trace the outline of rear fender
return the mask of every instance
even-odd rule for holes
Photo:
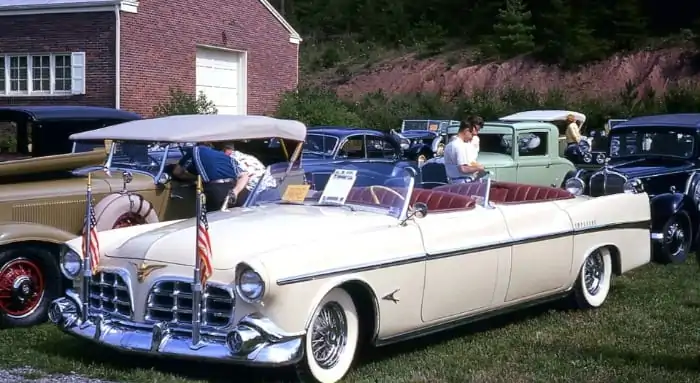
[[[27,241],[35,241],[59,244],[63,243],[77,237],[78,235],[71,233],[49,226],[33,223],[15,222],[0,223],[0,245],[4,245]]]
[[[685,211],[691,219],[691,227],[695,234],[697,234],[700,221],[698,213],[692,198],[682,193],[666,193],[653,197],[650,202],[652,223],[652,232],[657,232],[661,230],[668,219],[674,214],[680,211]]]

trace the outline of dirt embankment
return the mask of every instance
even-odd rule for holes
[[[543,93],[552,89],[569,90],[583,96],[595,97],[617,94],[631,81],[641,92],[651,88],[659,94],[675,84],[694,83],[700,81],[700,71],[692,65],[692,54],[680,49],[665,49],[617,56],[572,72],[563,71],[557,68],[536,63],[528,59],[519,58],[497,63],[478,65],[448,65],[448,60],[442,57],[420,60],[411,55],[384,61],[356,75],[336,88],[341,96],[357,97],[380,90],[388,94],[422,92],[440,93],[446,95],[469,94],[476,90],[491,89],[524,88]]]

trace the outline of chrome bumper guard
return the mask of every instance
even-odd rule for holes
[[[651,240],[655,241],[659,241],[663,240],[664,235],[662,234],[664,233],[656,233],[652,232],[650,235]]]
[[[166,322],[149,325],[110,319],[102,315],[88,316],[88,321],[81,321],[82,304],[78,294],[68,289],[66,296],[52,301],[49,312],[49,319],[63,331],[71,335],[90,340],[96,343],[122,351],[156,356],[206,360],[258,366],[281,366],[294,364],[300,361],[303,355],[303,335],[287,335],[268,319],[258,314],[252,314],[242,318],[236,326],[227,333],[214,335],[202,333],[202,342],[193,346],[190,334],[170,330]]]

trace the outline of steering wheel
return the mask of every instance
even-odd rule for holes
[[[376,205],[380,205],[380,202],[378,196],[376,195],[375,188],[381,189],[386,191],[396,196],[402,200],[403,201],[405,201],[405,197],[400,194],[396,191],[392,189],[385,186],[377,185],[373,185],[368,188],[373,200],[373,201]]]

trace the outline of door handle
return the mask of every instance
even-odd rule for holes
[[[184,197],[178,194],[172,193],[170,195],[170,199],[183,199]]]

